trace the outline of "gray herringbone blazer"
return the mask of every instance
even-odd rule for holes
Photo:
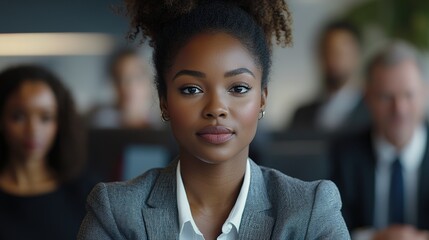
[[[247,240],[280,239],[351,239],[348,232],[340,211],[341,207],[341,200],[336,186],[331,182],[327,181],[305,182],[288,177],[278,171],[258,166],[251,160],[251,179],[249,192],[239,231],[239,239]],[[81,226],[78,239],[104,240],[111,239],[119,240],[124,239],[144,239],[159,240],[178,239],[179,233],[178,214],[176,196],[176,172],[177,160],[166,168],[151,170],[137,178],[128,182],[110,183],[101,183],[96,186],[88,197],[87,214]]]

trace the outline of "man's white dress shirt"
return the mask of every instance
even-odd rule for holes
[[[359,92],[351,87],[345,86],[340,90],[332,96],[331,96],[324,102],[319,111],[317,117],[316,122],[318,126],[322,129],[329,131],[334,131],[340,127],[344,124],[351,112],[355,109],[359,102],[361,96]]]
[[[362,239],[370,239],[374,233],[376,229],[382,229],[388,226],[389,208],[389,198],[391,175],[391,166],[394,160],[399,157],[403,169],[404,191],[404,210],[405,224],[417,225],[418,203],[418,190],[420,173],[419,169],[425,153],[427,137],[425,126],[420,126],[415,130],[411,140],[399,153],[397,149],[383,138],[376,135],[373,136],[373,145],[376,159],[375,182],[374,224],[375,229],[358,230],[353,233],[353,239],[359,240]]]

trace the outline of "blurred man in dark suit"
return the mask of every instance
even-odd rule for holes
[[[358,127],[368,122],[368,113],[362,99],[361,91],[352,86],[352,81],[359,67],[361,46],[360,34],[356,27],[349,23],[338,21],[330,24],[325,27],[321,35],[320,42],[318,45],[319,55],[319,60],[321,67],[324,91],[320,97],[312,102],[299,108],[295,113],[289,129],[309,131],[317,130],[325,132],[334,132],[340,129],[347,123],[348,128],[354,126]]]
[[[333,142],[331,152],[333,181],[338,185],[343,201],[343,213],[347,224],[355,239],[429,239],[429,235],[425,230],[429,230],[429,156],[428,127],[425,121],[425,116],[427,88],[422,73],[416,52],[412,47],[403,42],[395,42],[381,50],[372,60],[367,69],[366,100],[373,119],[371,127],[358,134],[341,138]]]

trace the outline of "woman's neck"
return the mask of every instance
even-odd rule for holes
[[[189,204],[191,209],[192,215],[199,229],[207,239],[215,239],[221,232],[222,225],[228,217],[236,202],[242,186],[246,169],[247,159],[247,154],[231,159],[227,162],[215,164],[206,163],[198,159],[188,157],[180,155],[181,174]]]
[[[17,158],[13,158],[8,162],[10,163],[3,171],[0,175],[0,187],[7,192],[13,194],[17,195],[24,196],[36,195],[46,193],[53,191],[57,188],[58,182],[56,178],[54,173],[48,167],[45,160],[39,159],[28,159],[24,161],[18,160]]]
[[[181,155],[180,159],[181,163],[181,172],[182,178],[189,201],[193,201],[199,205],[208,207],[231,202],[235,203],[243,182],[247,161],[247,156],[235,159],[232,159],[226,162],[215,164],[207,163],[198,159],[194,159]]]

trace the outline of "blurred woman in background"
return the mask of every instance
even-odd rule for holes
[[[0,73],[0,239],[75,239],[81,221],[85,213],[85,197],[92,186],[87,180],[83,180],[81,174],[84,161],[83,146],[81,130],[71,95],[56,76],[47,70],[37,66],[24,65],[9,68]]]
[[[159,119],[151,112],[155,102],[152,93],[151,73],[148,65],[144,58],[139,53],[135,48],[130,48],[119,49],[113,53],[108,62],[108,70],[115,96],[114,103],[110,104],[96,105],[88,114],[88,125],[93,128],[121,128],[132,129],[151,128],[156,126]]]

